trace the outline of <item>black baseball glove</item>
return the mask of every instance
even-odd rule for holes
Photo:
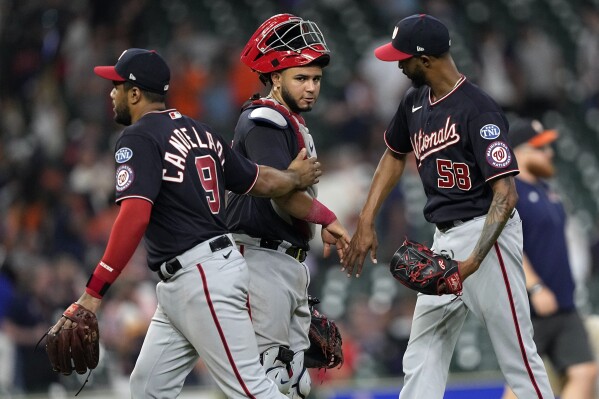
[[[310,348],[305,352],[304,359],[304,364],[306,368],[328,368],[341,367],[343,363],[342,340],[339,330],[335,323],[319,312],[313,307],[320,302],[317,298],[309,296],[309,301],[311,316],[311,323],[309,332]]]
[[[460,295],[462,290],[462,281],[459,273],[458,262],[445,255],[436,254],[425,245],[415,242],[411,242],[406,239],[399,249],[394,254],[390,264],[390,269],[392,276],[401,283],[409,288],[428,295],[436,295],[451,294]]]
[[[47,354],[54,371],[62,373],[64,375],[70,375],[74,369],[77,373],[82,374],[97,367],[99,360],[99,335],[98,322],[95,314],[77,303],[73,303],[63,314],[59,322],[47,333],[46,348]],[[68,319],[71,321],[67,329],[64,326]]]

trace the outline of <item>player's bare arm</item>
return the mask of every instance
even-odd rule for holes
[[[517,193],[513,176],[509,176],[496,179],[491,184],[494,194],[481,235],[474,249],[468,259],[460,263],[460,274],[463,280],[478,270],[481,263],[495,243],[513,212],[518,199]]]
[[[322,173],[320,168],[320,164],[315,157],[305,158],[306,154],[306,149],[302,149],[286,170],[282,171],[265,165],[260,165],[260,170],[258,179],[249,194],[256,196],[271,197],[279,197],[297,189],[302,189],[312,185],[318,183],[318,178]]]
[[[381,158],[374,174],[373,178],[366,202],[360,214],[356,231],[353,236],[347,251],[342,262],[343,266],[342,271],[346,271],[349,278],[354,273],[354,266],[357,262],[356,277],[360,276],[366,255],[370,250],[372,263],[376,263],[376,252],[378,245],[374,224],[375,218],[381,206],[393,188],[398,182],[404,170],[406,161],[406,155],[395,153],[387,149]]]
[[[335,245],[340,259],[343,259],[343,255],[349,244],[351,237],[345,228],[331,211],[322,204],[316,203],[312,197],[303,191],[293,191],[281,197],[273,198],[277,206],[295,218],[312,222],[322,226],[321,235],[324,246],[323,256],[326,258],[330,255],[330,246]],[[325,207],[320,211],[314,207]],[[324,213],[330,212],[330,218]],[[315,220],[310,220],[313,216]]]

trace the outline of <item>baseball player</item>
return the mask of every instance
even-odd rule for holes
[[[293,398],[307,396],[311,386],[310,377],[304,366],[304,351],[310,346],[308,336],[311,318],[308,302],[309,271],[304,262],[317,223],[321,225],[325,256],[329,254],[331,245],[336,245],[339,257],[351,239],[332,211],[316,199],[317,193],[315,185],[304,191],[296,191],[274,199],[252,197],[231,193],[228,198],[227,222],[250,270],[250,308],[261,360],[269,376],[282,392]],[[255,97],[244,106],[235,130],[233,147],[251,160],[283,170],[304,146],[310,156],[316,156],[315,144],[300,113],[311,110],[318,98],[323,71],[330,61],[329,52],[321,32],[315,23],[290,14],[280,14],[267,19],[255,32],[242,51],[241,61],[259,74],[260,79],[271,88],[266,98]]]
[[[519,198],[516,207],[523,221],[523,263],[526,279],[526,284],[530,300],[532,321],[535,333],[534,338],[540,354],[546,354],[560,375],[565,377],[560,399],[591,399],[595,397],[594,393],[597,374],[597,366],[584,324],[575,307],[574,296],[575,285],[571,270],[565,233],[566,214],[559,196],[544,179],[554,177],[553,151],[550,145],[558,136],[556,130],[545,130],[539,121],[521,118],[510,125],[510,141],[520,168],[520,173],[515,180]],[[516,397],[508,388],[503,399],[511,399]]]
[[[247,306],[248,270],[244,259],[238,251],[226,226],[224,199],[225,190],[256,195],[281,196],[292,190],[314,184],[321,172],[314,157],[304,160],[304,149],[285,172],[255,164],[231,149],[224,139],[207,126],[165,106],[165,96],[169,87],[170,69],[157,52],[133,48],[123,52],[115,66],[98,66],[93,71],[101,77],[114,82],[111,94],[117,123],[127,126],[116,142],[116,200],[120,207],[104,255],[90,278],[78,303],[96,313],[104,295],[126,265],[144,235],[149,267],[163,280],[157,284],[158,307],[153,317],[130,381],[132,398],[177,398],[187,375],[201,356],[214,379],[227,397],[273,398],[284,397],[267,377],[261,364]]]
[[[348,275],[353,274],[357,262],[356,274],[360,274],[365,256],[370,249],[372,261],[376,263],[377,240],[374,229],[374,221],[382,203],[403,173],[407,153],[414,151],[416,163],[427,197],[424,213],[425,218],[436,225],[432,249],[438,253],[445,253],[460,262],[459,270],[464,283],[462,296],[446,295],[442,296],[418,295],[409,342],[404,358],[405,384],[400,394],[401,399],[442,399],[451,358],[460,330],[469,311],[473,312],[487,329],[502,371],[508,383],[519,398],[553,398],[544,366],[536,351],[522,266],[522,228],[520,219],[514,208],[517,198],[513,175],[518,173],[517,163],[507,140],[508,124],[501,109],[489,96],[467,80],[457,69],[449,52],[450,42],[449,32],[444,24],[432,16],[421,14],[402,19],[395,27],[391,42],[376,49],[375,56],[384,61],[394,61],[415,86],[407,91],[384,135],[387,148],[377,168],[353,238],[343,260]]]

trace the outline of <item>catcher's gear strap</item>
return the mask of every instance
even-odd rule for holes
[[[288,121],[289,121],[295,133],[298,144],[298,151],[305,147],[305,141],[298,124],[305,126],[306,124],[302,116],[298,115],[300,114],[293,113],[273,99],[265,98],[261,98],[253,100],[249,103],[248,107],[257,107],[261,106],[264,107],[268,107],[276,111]]]
[[[292,373],[291,377],[292,383],[287,395],[290,399],[305,399],[311,391],[311,378],[304,364],[304,351],[298,351],[294,356],[291,365]]]
[[[288,392],[292,381],[290,377],[291,367],[291,362],[293,359],[293,351],[285,347],[282,346],[278,347],[272,347],[263,352],[260,356],[260,360],[266,372],[268,378],[275,382],[280,392],[284,394]]]

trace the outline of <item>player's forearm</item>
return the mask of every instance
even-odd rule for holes
[[[300,187],[300,178],[296,172],[289,170],[282,171],[269,167],[261,165],[258,179],[249,194],[262,197],[280,197],[285,195]]]
[[[305,192],[301,191],[294,191],[282,196],[273,198],[273,200],[277,205],[280,208],[287,213],[295,218],[299,219],[303,219],[308,213],[310,209],[312,202],[312,197]]]
[[[480,265],[497,240],[511,215],[517,202],[518,197],[513,177],[509,176],[504,178],[499,179],[492,183],[494,194],[481,235],[470,257],[470,259],[477,268]]]
[[[381,158],[374,174],[366,202],[360,214],[360,222],[372,224],[380,208],[393,188],[398,182],[405,168],[406,156],[403,154],[396,154],[387,149]]]

